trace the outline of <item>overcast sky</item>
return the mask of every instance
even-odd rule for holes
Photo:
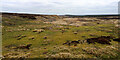
[[[114,14],[118,13],[118,1],[120,0],[1,0],[2,8],[2,12],[13,12],[17,13],[15,12],[20,13],[31,13],[46,14],[68,14],[79,15],[94,14]]]

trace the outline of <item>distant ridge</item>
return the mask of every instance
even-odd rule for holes
[[[119,16],[119,14],[110,14],[106,15],[66,15],[64,16],[75,17],[100,17],[113,16]]]
[[[105,14],[107,15],[103,14],[102,16],[102,14],[98,15],[69,15],[65,14],[67,15],[59,15],[57,16],[62,16],[75,17],[102,17],[106,16],[104,17],[109,16],[119,16],[119,14]],[[10,15],[8,14],[13,15],[32,15],[37,16],[44,15],[48,16],[50,15],[44,14],[37,14],[25,13],[17,13],[5,12],[0,12],[0,14],[6,14]]]
[[[53,17],[56,18],[61,18],[61,16],[55,15],[49,15],[37,14],[33,14],[21,13],[14,13],[2,12],[2,14],[1,12],[2,16],[16,16],[24,18],[33,19],[35,20],[36,18],[37,20],[36,15],[38,17],[39,16],[41,18],[48,19],[52,19]],[[53,20],[54,20],[54,19],[53,18]]]
[[[5,12],[0,12],[0,14],[4,14],[11,15],[32,15],[36,16],[45,15],[45,14],[37,14],[25,13],[17,13]],[[46,15],[47,15],[48,14],[46,14]]]

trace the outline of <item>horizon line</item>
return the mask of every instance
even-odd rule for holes
[[[80,14],[82,15],[74,14],[49,14],[37,13],[32,13],[20,12],[4,12],[0,11],[0,13],[10,13],[23,14],[29,14],[42,15],[71,15],[80,16],[93,15],[119,15],[119,13],[115,13],[107,14],[106,13],[102,14],[103,13],[99,14]]]

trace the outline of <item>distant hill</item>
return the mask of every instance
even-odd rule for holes
[[[109,15],[66,15],[64,16],[75,17],[102,17],[115,16],[120,16],[117,14],[113,14]]]
[[[7,15],[12,16],[17,16],[25,18],[34,19],[36,19],[36,17],[41,17],[46,19],[50,18],[49,19],[52,17],[53,18],[62,18],[57,15],[48,15],[38,14],[34,14],[22,13],[14,13],[4,12],[0,12],[2,15],[3,16],[9,16]]]
[[[71,17],[71,18],[76,18],[76,17],[79,18],[79,17],[102,17],[102,19],[106,19],[106,18],[103,18],[103,17],[113,17],[109,19],[120,19],[119,14],[108,14],[108,15],[102,15],[102,14],[101,15],[44,15],[44,14],[28,14],[28,13],[9,13],[9,12],[0,12],[2,15],[6,16],[6,15],[19,16],[24,18],[36,19],[36,16],[39,16],[39,17],[44,17],[44,18],[54,17],[54,18],[68,17],[68,18]],[[114,18],[113,18],[114,17]]]

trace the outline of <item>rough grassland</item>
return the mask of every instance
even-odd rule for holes
[[[118,42],[111,39],[111,45],[97,43],[93,44],[89,44],[86,42],[79,44],[76,45],[78,46],[70,45],[72,46],[64,45],[62,44],[66,42],[66,41],[70,41],[85,40],[89,38],[94,38],[102,36],[113,36],[114,38],[118,38],[117,32],[118,30],[119,29],[115,28],[115,24],[107,23],[96,24],[98,23],[96,22],[91,22],[91,24],[95,24],[96,25],[88,26],[78,26],[57,24],[45,23],[41,20],[34,20],[26,18],[18,17],[19,16],[13,17],[15,16],[12,16],[8,17],[3,17],[2,22],[3,20],[3,25],[2,29],[3,33],[2,34],[3,40],[2,44],[3,52],[3,56],[5,56],[5,58],[17,58],[21,57],[30,58],[97,58],[101,59],[106,58],[117,58],[118,56],[119,51],[118,48]],[[14,49],[15,47],[23,45],[27,45],[28,44],[32,44],[32,45],[29,50],[25,49]],[[45,31],[41,32],[32,32],[36,29],[36,30],[40,30],[42,29]],[[26,36],[24,37],[18,37],[19,35],[22,36]],[[75,34],[73,33],[77,31],[77,34]],[[62,30],[64,30],[63,34],[62,31]],[[48,38],[45,38],[46,37]]]

